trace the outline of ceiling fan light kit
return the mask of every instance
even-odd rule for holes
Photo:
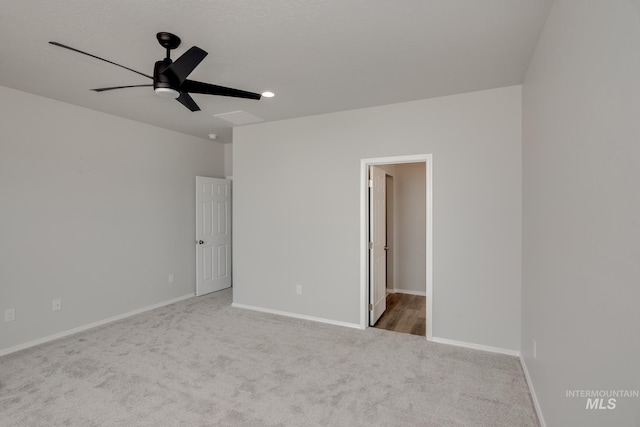
[[[156,94],[160,97],[167,98],[175,99],[179,97],[180,93],[174,89],[171,88],[157,87],[154,90]]]
[[[161,46],[166,49],[166,57],[162,60],[155,62],[153,76],[148,75],[108,60],[57,42],[49,41],[50,44],[92,57],[128,70],[153,80],[153,84],[121,86],[91,89],[97,92],[136,87],[153,87],[155,92],[159,97],[175,99],[191,111],[200,111],[199,107],[189,94],[193,93],[260,100],[261,94],[186,79],[191,73],[209,53],[195,46],[192,47],[173,62],[170,57],[170,52],[178,47],[181,42],[179,36],[166,32],[158,32],[156,37]]]

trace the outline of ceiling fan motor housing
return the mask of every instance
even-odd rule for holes
[[[179,86],[173,83],[168,75],[163,74],[164,70],[171,65],[172,61],[167,58],[156,62],[154,68],[154,80],[153,87],[156,94],[162,97],[177,98],[181,93],[175,88]]]

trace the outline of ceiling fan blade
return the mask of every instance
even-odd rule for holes
[[[168,67],[162,73],[168,76],[173,75],[178,82],[178,84],[182,84],[188,76],[200,63],[208,54],[207,52],[195,46],[193,46],[177,59]]]
[[[200,111],[200,108],[189,94],[185,92],[181,92],[180,96],[176,100],[193,112],[196,111]]]
[[[139,87],[151,87],[154,85],[150,84],[145,84],[143,85],[131,85],[114,87],[96,88],[91,90],[96,92],[100,92],[118,89],[128,88]]]
[[[261,99],[261,94],[221,86],[190,80],[185,80],[183,84],[180,86],[180,90],[184,92],[196,93],[212,95],[224,96],[258,100]]]
[[[151,76],[116,63],[100,57],[94,55],[65,45],[54,41],[49,41],[50,44],[70,50],[76,52],[83,54],[96,59],[100,60],[133,72],[153,80],[154,78]]]

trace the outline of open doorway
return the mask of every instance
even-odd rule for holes
[[[371,166],[382,169],[385,173],[385,184],[384,188],[386,201],[385,225],[386,283],[386,306],[384,312],[375,322],[370,319],[370,325],[376,328],[422,336],[426,336],[426,228],[426,187],[426,168],[424,162]]]
[[[361,160],[362,183],[361,200],[361,293],[362,301],[361,324],[363,328],[376,325],[386,329],[412,333],[425,336],[431,340],[433,327],[432,265],[432,155],[417,155],[384,158],[366,159]]]

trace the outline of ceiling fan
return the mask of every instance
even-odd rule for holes
[[[181,42],[179,36],[166,32],[159,32],[156,36],[160,45],[166,49],[166,58],[155,63],[153,76],[135,70],[108,60],[51,40],[50,44],[92,57],[133,72],[153,80],[153,84],[133,85],[90,89],[97,92],[136,87],[153,87],[156,94],[162,97],[173,98],[192,111],[200,111],[199,107],[189,94],[193,93],[233,97],[258,100],[262,98],[260,94],[186,79],[191,73],[209,53],[195,46],[192,47],[173,62],[170,58],[170,51],[177,48]]]

